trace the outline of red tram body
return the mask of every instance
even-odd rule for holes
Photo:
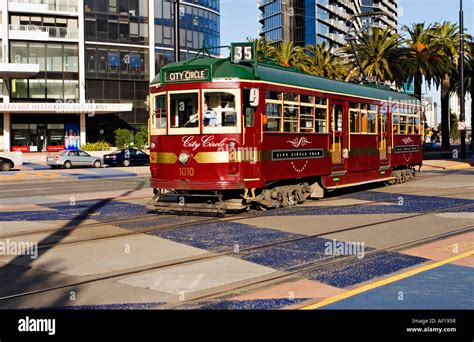
[[[151,186],[156,189],[156,195],[149,205],[153,209],[213,211],[223,212],[227,209],[244,209],[255,203],[259,208],[271,208],[299,203],[311,196],[322,197],[324,191],[372,182],[403,182],[413,175],[415,166],[422,166],[422,118],[420,103],[408,95],[370,86],[364,86],[311,76],[291,69],[260,63],[245,63],[228,59],[199,56],[191,60],[165,66],[150,87],[150,116]]]

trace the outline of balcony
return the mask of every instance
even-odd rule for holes
[[[59,12],[68,15],[78,16],[78,9],[77,0],[8,0],[9,4],[9,11],[12,12],[34,13],[38,13]]]
[[[325,22],[341,31],[346,32],[348,31],[348,28],[346,24],[342,21],[340,21],[332,19],[327,19],[323,21]]]
[[[78,40],[79,33],[77,28],[57,27],[47,26],[25,25],[9,25],[10,33],[10,39],[25,40],[41,40],[41,41],[53,39],[64,40]]]
[[[0,63],[0,78],[26,78],[31,77],[35,75],[39,72],[39,64],[11,63]]]

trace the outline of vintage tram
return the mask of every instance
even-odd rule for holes
[[[405,94],[388,90],[379,86],[365,86],[312,76],[293,69],[255,61],[255,47],[249,43],[232,44],[231,58],[215,58],[201,54],[191,60],[165,65],[150,86],[150,117],[151,185],[156,196],[147,204],[150,209],[170,211],[178,210],[223,213],[227,210],[242,210],[254,205],[261,210],[301,203],[309,197],[322,197],[325,191],[372,182],[402,183],[414,175],[416,166],[422,165],[422,118],[420,102]]]

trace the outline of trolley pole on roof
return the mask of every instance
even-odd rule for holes
[[[460,0],[460,9],[459,13],[460,27],[460,74],[461,81],[460,94],[460,121],[464,126],[460,133],[461,141],[461,159],[466,159],[466,137],[465,114],[465,86],[464,81],[465,83],[464,66],[464,55],[465,57],[464,48],[464,31],[463,8],[463,4],[462,0]]]
[[[180,0],[173,0],[174,22],[174,61],[179,63],[180,59],[180,31],[179,27],[180,17]]]

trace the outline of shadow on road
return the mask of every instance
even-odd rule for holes
[[[85,220],[89,219],[101,209],[118,198],[129,196],[142,188],[146,181],[142,181],[134,189],[128,190],[115,197],[100,200],[96,203],[77,214],[56,231],[38,241],[38,246],[45,246],[38,249],[38,258],[33,259],[28,255],[22,255],[16,256],[11,260],[0,267],[0,276],[1,280],[0,291],[0,309],[11,309],[25,307],[33,308],[38,306],[32,300],[33,296],[28,296],[13,298],[5,298],[13,295],[55,286],[61,285],[65,282],[70,282],[74,276],[70,276],[58,273],[33,269],[33,263],[38,260],[46,253],[61,243],[64,239],[72,234]],[[70,291],[75,291],[71,288],[66,288],[60,291],[61,295],[52,296],[48,301],[48,306],[63,306],[71,304],[69,295]],[[81,256],[77,256],[79,263]],[[41,297],[46,294],[37,294]]]

